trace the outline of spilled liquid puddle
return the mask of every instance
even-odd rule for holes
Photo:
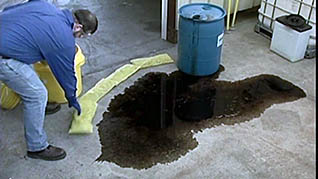
[[[98,124],[98,128],[100,139],[102,146],[102,153],[96,161],[107,161],[115,163],[122,167],[130,167],[138,169],[149,168],[158,163],[168,163],[174,161],[196,147],[198,143],[193,137],[193,133],[204,129],[223,124],[228,125],[248,121],[257,117],[273,104],[282,103],[299,99],[307,96],[302,90],[291,83],[276,76],[270,75],[261,75],[234,82],[222,81],[217,81],[220,72],[224,71],[224,67],[221,65],[219,71],[213,75],[205,77],[195,77],[187,75],[179,71],[174,72],[169,75],[164,73],[149,73],[139,79],[130,87],[125,89],[124,94],[119,94],[111,101],[107,112],[104,113],[104,119]]]

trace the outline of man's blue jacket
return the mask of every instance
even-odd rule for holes
[[[53,5],[41,0],[30,0],[28,2],[5,8],[0,14],[0,56],[9,57],[28,64],[32,64],[45,59],[57,80],[63,89],[66,97],[71,103],[76,101],[76,87],[77,81],[74,70],[75,44],[75,40],[72,29],[74,22],[72,13],[68,10],[60,10]]]

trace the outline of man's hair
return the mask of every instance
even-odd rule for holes
[[[96,15],[92,13],[88,10],[84,9],[79,9],[74,11],[74,15],[79,24],[83,25],[83,30],[85,33],[89,33],[93,34],[97,29],[98,25],[98,21]]]

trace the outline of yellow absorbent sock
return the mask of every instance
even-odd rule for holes
[[[124,81],[140,69],[140,68],[141,67],[137,66],[131,64],[127,64],[123,66],[118,69],[108,77],[110,79],[116,83],[116,85],[117,85]]]
[[[93,132],[93,128],[92,121],[95,115],[97,108],[99,100],[103,97],[115,87],[135,73],[140,69],[151,67],[164,64],[173,63],[173,59],[167,54],[161,54],[156,56],[145,58],[140,58],[129,61],[133,64],[127,64],[121,67],[114,72],[106,78],[104,78],[101,80],[92,88],[82,96],[80,97],[79,102],[82,109],[82,113],[79,117],[76,112],[74,112],[71,127],[68,134],[89,134]]]
[[[159,55],[151,57],[141,58],[140,58],[129,61],[136,66],[140,67],[141,68],[146,68],[159,65],[166,64],[174,62],[168,54],[161,54]]]

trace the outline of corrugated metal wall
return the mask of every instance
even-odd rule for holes
[[[228,0],[177,0],[177,11],[176,22],[177,28],[178,30],[178,26],[179,18],[178,9],[184,5],[192,3],[209,3],[221,6],[222,7],[227,10],[228,4]],[[261,0],[240,0],[239,5],[239,11],[240,11],[252,8],[256,6],[259,6],[261,2]],[[236,0],[232,0],[231,7],[231,13],[233,13]]]
[[[183,5],[193,3],[209,3],[218,5],[226,9],[228,6],[228,0],[178,0],[178,8],[179,8]],[[257,6],[259,6],[261,2],[261,0],[240,0],[239,5],[239,11],[244,10]],[[233,8],[231,8],[233,13],[235,3],[235,0],[232,0],[232,6]]]
[[[223,1],[225,0],[178,0],[178,6],[179,8],[184,5],[186,4],[195,3],[210,3],[218,5],[223,7],[224,2]]]

